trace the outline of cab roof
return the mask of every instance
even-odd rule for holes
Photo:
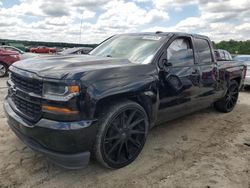
[[[126,35],[134,35],[143,36],[147,35],[154,36],[162,36],[171,37],[175,35],[178,36],[188,36],[192,37],[201,38],[210,39],[207,36],[198,34],[187,33],[181,32],[165,32],[157,31],[155,32],[145,32],[137,33],[133,33],[123,34]]]

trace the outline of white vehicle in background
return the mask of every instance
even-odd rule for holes
[[[247,66],[247,70],[244,84],[245,86],[250,87],[250,55],[238,55],[234,57],[234,60],[244,62]]]
[[[64,50],[60,52],[57,53],[60,55],[64,55],[79,54],[77,55],[82,54],[87,54],[94,48],[90,47],[75,47],[73,48],[69,48]]]

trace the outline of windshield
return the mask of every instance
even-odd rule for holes
[[[154,56],[163,43],[163,42],[165,38],[164,36],[154,36],[146,35],[142,36],[124,35],[119,35],[114,37],[113,37],[102,44],[89,53],[91,55],[107,57],[120,58],[129,59],[132,63],[143,64],[149,64],[152,60]]]
[[[234,60],[241,61],[250,61],[250,56],[236,56],[234,59]]]

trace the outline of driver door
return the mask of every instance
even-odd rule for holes
[[[164,51],[163,55],[161,56],[159,64],[163,66],[159,74],[160,84],[160,89],[159,94],[160,102],[158,110],[158,123],[160,123],[171,120],[183,115],[194,111],[198,109],[199,105],[197,102],[197,97],[199,94],[200,89],[199,85],[200,83],[200,74],[199,67],[195,63],[195,58],[193,45],[191,37],[179,37],[174,39],[173,39],[169,46]]]

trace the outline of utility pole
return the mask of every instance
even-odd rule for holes
[[[82,14],[80,28],[80,32],[79,41],[79,45],[81,43],[81,39],[82,29],[83,18],[83,14]]]

